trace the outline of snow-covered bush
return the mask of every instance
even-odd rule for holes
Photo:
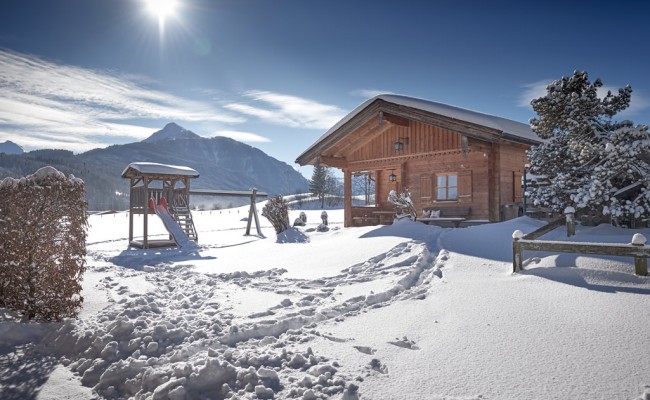
[[[598,89],[604,86],[600,80],[591,83],[586,72],[575,71],[572,77],[566,77],[549,84],[546,96],[534,100],[530,103],[539,117],[531,119],[531,127],[545,142],[532,147],[528,155],[531,167],[529,173],[547,177],[550,184],[530,188],[528,193],[536,206],[548,207],[559,213],[567,206],[573,206],[582,214],[610,215],[614,218],[630,219],[650,216],[650,153],[650,134],[646,125],[633,125],[631,121],[615,122],[612,117],[629,106],[632,90],[629,86],[619,90],[617,96],[609,92],[603,97],[599,96]]]
[[[262,216],[266,217],[271,222],[277,234],[281,233],[290,227],[290,224],[288,212],[288,204],[281,195],[277,195],[268,200],[267,204],[262,208]]]
[[[72,176],[68,177],[51,167],[43,167],[32,175],[20,179],[6,178],[0,182],[0,276],[0,305],[13,309],[23,314],[25,320],[37,317],[49,320],[59,320],[65,317],[75,317],[83,300],[81,294],[81,281],[85,268],[85,252],[87,220],[84,182]]]
[[[406,217],[410,218],[412,220],[416,220],[417,212],[415,208],[411,199],[411,195],[407,189],[398,195],[395,190],[390,190],[388,198],[388,202],[394,205],[395,213],[398,219]]]
[[[302,211],[299,215],[299,217],[295,219],[293,225],[294,227],[299,226],[305,226],[307,221],[307,217],[305,213],[303,212]]]

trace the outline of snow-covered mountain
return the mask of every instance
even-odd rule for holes
[[[90,210],[123,209],[128,208],[129,181],[121,178],[121,173],[132,162],[153,162],[191,167],[200,173],[200,177],[192,181],[192,189],[248,190],[254,187],[269,194],[293,194],[307,191],[308,181],[297,171],[289,165],[270,156],[255,147],[224,137],[205,138],[172,123],[143,141],[93,150],[78,155],[62,150],[38,150],[0,160],[0,179],[6,176],[18,177],[27,175],[46,165],[50,165],[67,174],[73,174],[86,182],[87,198]],[[220,202],[224,205],[237,204],[237,199],[207,198],[205,206],[212,206]]]
[[[147,138],[142,141],[145,142],[153,142],[167,140],[190,139],[196,139],[200,138],[200,136],[191,131],[187,130],[173,122],[166,125],[162,130],[157,131]]]
[[[7,140],[7,141],[0,143],[0,153],[11,154],[23,154],[24,152],[23,148],[15,143],[11,141]]]

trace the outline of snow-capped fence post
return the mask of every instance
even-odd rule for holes
[[[648,275],[647,264],[647,256],[635,255],[635,275],[646,276]],[[631,245],[636,246],[644,247],[647,240],[644,235],[640,234],[641,233],[637,233],[633,235]]]
[[[566,219],[567,237],[571,237],[571,236],[575,235],[576,228],[575,213],[575,208],[570,206],[569,206],[564,209],[564,212]]]
[[[520,242],[519,241],[524,235],[521,230],[517,230],[512,233],[513,247],[513,273],[515,273],[519,270],[523,270],[523,250]]]

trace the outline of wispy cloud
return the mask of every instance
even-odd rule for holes
[[[519,107],[531,108],[531,101],[534,99],[545,96],[547,92],[546,87],[554,80],[549,79],[547,80],[542,80],[527,84],[523,85],[523,90],[520,94],[517,100],[516,105]]]
[[[266,137],[252,133],[239,131],[220,130],[215,132],[215,136],[219,136],[228,137],[239,141],[246,142],[270,142],[271,140]]]
[[[638,115],[649,109],[650,109],[650,100],[643,92],[634,90],[634,87],[633,90],[629,107],[618,114],[623,117],[633,116]],[[611,91],[614,95],[618,94],[620,87],[608,86],[603,86],[598,90],[598,94],[601,98],[606,96],[608,91]],[[650,122],[646,120],[644,121],[637,121],[640,123],[646,123]]]
[[[256,117],[266,122],[296,128],[321,129],[328,129],[337,122],[345,115],[345,111],[338,107],[321,103],[300,97],[266,91],[247,91],[243,96],[251,100],[253,104],[241,102],[228,103],[224,107],[230,110],[239,112],[245,115]]]
[[[47,147],[57,146],[77,151],[104,146],[111,143],[110,138],[124,137],[138,140],[146,137],[152,133],[152,129],[132,124],[134,120],[147,121],[171,120],[184,122],[242,123],[244,119],[211,104],[191,100],[149,88],[147,78],[93,70],[52,62],[39,57],[4,50],[0,50],[0,124],[0,138],[9,139],[13,136],[21,136],[21,144],[26,147],[40,147],[47,137]]]
[[[520,94],[517,100],[516,106],[530,108],[530,104],[532,100],[547,95],[547,87],[554,79],[547,79],[523,85],[523,90]],[[639,114],[650,108],[650,100],[643,92],[635,91],[633,90],[630,106],[618,115],[625,116],[631,116]],[[604,98],[609,90],[614,94],[618,93],[619,87],[611,86],[604,86],[598,89],[598,96]]]

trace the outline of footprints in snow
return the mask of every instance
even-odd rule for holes
[[[401,339],[397,338],[396,339],[395,341],[389,341],[388,343],[399,347],[408,349],[413,350],[418,350],[420,349],[416,344],[414,341],[410,340],[405,336]]]
[[[354,348],[360,352],[366,354],[371,355],[375,354],[376,351],[377,350],[367,346],[353,346],[353,348]]]
[[[379,358],[373,358],[366,367],[367,370],[369,370],[368,375],[375,373],[388,374],[388,366],[382,363]],[[412,350],[418,350],[420,349],[413,340],[409,340],[405,335],[402,339],[397,338],[393,341],[386,342],[398,347],[407,349]],[[364,354],[370,355],[374,355],[377,351],[377,350],[368,346],[353,346],[356,350]]]

